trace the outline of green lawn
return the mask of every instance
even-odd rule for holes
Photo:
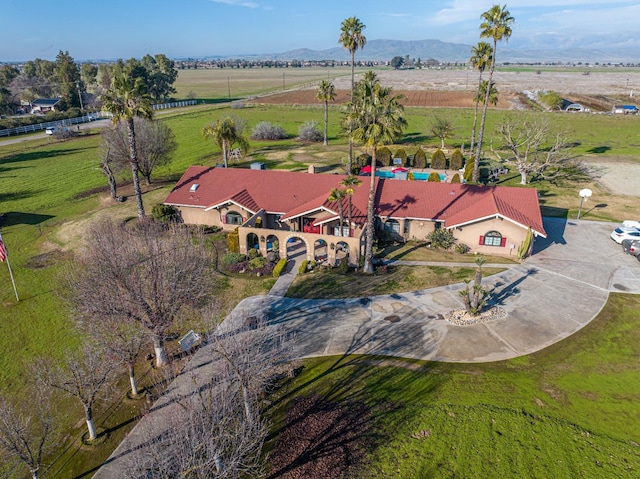
[[[284,424],[284,413],[297,396],[315,394],[347,408],[366,403],[374,416],[362,437],[370,446],[357,478],[479,478],[552,477],[617,478],[638,477],[640,473],[640,434],[637,423],[640,412],[640,373],[637,366],[640,359],[640,329],[637,324],[640,296],[613,294],[598,317],[578,333],[538,353],[508,361],[483,364],[443,364],[385,358],[344,356],[306,360],[301,375],[279,395],[272,408],[277,433]],[[306,457],[313,457],[315,450],[309,450]],[[321,453],[330,454],[329,447]]]

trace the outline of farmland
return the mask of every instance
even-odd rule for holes
[[[496,455],[478,470],[484,478],[510,474],[503,464],[516,456],[515,474],[526,474],[525,464],[538,463],[541,478],[576,471],[586,477],[621,477],[638,472],[638,449],[629,440],[637,413],[638,356],[637,297],[615,296],[589,329],[544,352],[509,362],[471,367],[449,367],[398,360],[339,358],[306,361],[304,373],[290,389],[300,395],[320,394],[340,405],[356,398],[371,406],[376,402],[389,407],[388,413],[375,416],[386,446],[371,448],[372,477],[412,477],[438,464],[444,464],[440,477],[453,477],[462,467],[475,468],[490,444]],[[58,295],[56,279],[82,241],[85,226],[101,216],[125,219],[136,215],[134,201],[115,204],[106,196],[106,183],[97,165],[98,130],[64,142],[38,139],[15,145],[0,145],[0,212],[8,213],[1,231],[9,249],[21,299],[16,304],[4,264],[0,276],[0,390],[25,393],[29,378],[29,360],[35,356],[61,357],[66,349],[77,347],[81,340],[74,331],[72,317]],[[197,98],[218,102],[230,98],[254,97],[273,90],[278,94],[244,101],[242,105],[199,105],[193,109],[165,111],[158,117],[174,131],[179,146],[172,163],[158,170],[153,184],[145,189],[144,201],[148,208],[163,200],[173,183],[189,164],[214,165],[219,159],[219,150],[201,137],[202,126],[223,116],[232,115],[245,119],[250,128],[263,119],[282,124],[291,138],[276,142],[251,142],[251,152],[237,166],[246,167],[254,160],[264,161],[269,167],[304,171],[310,163],[329,171],[342,171],[347,142],[339,126],[340,104],[330,106],[329,147],[299,143],[295,138],[300,124],[323,117],[312,83],[327,76],[327,70],[260,70],[180,71],[176,97],[186,97],[191,90]],[[539,181],[532,185],[540,190],[544,212],[576,215],[578,189],[592,187],[596,206],[587,211],[586,219],[620,220],[636,213],[640,180],[640,118],[522,111],[508,102],[489,112],[487,132],[491,132],[502,118],[511,115],[543,116],[559,128],[568,129],[575,140],[573,152],[594,168],[591,178],[583,174],[560,182]],[[409,129],[399,145],[410,154],[420,146],[431,149],[439,143],[428,131],[435,115],[450,119],[457,127],[447,146],[451,149],[468,143],[472,112],[469,108],[475,74],[464,70],[447,72],[380,72],[382,80],[407,95]],[[142,405],[124,400],[102,411],[98,425],[111,433],[101,447],[79,446],[83,427],[77,405],[60,403],[65,412],[63,441],[67,451],[55,458],[52,476],[63,477],[85,474],[100,463],[130,428]],[[637,72],[555,72],[504,72],[505,98],[514,98],[519,89],[533,88],[538,84],[568,85],[580,94],[621,98],[627,77],[631,87],[640,86]],[[226,279],[224,312],[244,296],[264,293],[272,283],[267,280]],[[350,70],[343,68],[329,71],[339,90],[338,103],[347,97]],[[461,429],[469,441],[459,440],[459,453],[449,454],[450,441],[431,441],[420,431],[429,431],[433,438],[452,437]],[[293,397],[276,398],[282,408],[270,410],[277,425],[282,425],[287,409],[293,405]],[[129,197],[131,189],[124,179],[120,192]],[[517,175],[508,175],[503,184],[517,184]],[[565,454],[559,444],[576,443]],[[533,437],[537,453],[528,451]],[[291,93],[282,93],[283,78]],[[149,370],[146,384],[154,383]]]

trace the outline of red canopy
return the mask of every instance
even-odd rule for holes
[[[371,167],[370,165],[366,165],[360,170],[360,174],[371,174]]]
[[[408,172],[408,169],[401,167],[397,167],[393,169],[392,170],[393,173],[400,172]]]

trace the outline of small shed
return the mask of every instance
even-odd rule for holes
[[[31,110],[32,113],[43,113],[51,111],[56,111],[59,103],[60,103],[60,98],[54,99],[39,98],[33,101],[31,105],[32,105]]]

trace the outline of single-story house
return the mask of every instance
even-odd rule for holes
[[[51,111],[56,111],[56,107],[60,102],[60,98],[54,99],[50,99],[40,98],[31,102],[31,113],[43,113]]]
[[[281,257],[289,257],[291,248],[303,241],[307,259],[325,260],[333,264],[342,257],[347,257],[351,264],[356,264],[364,252],[366,216],[370,177],[362,178],[363,183],[354,189],[350,216],[348,197],[337,203],[328,199],[331,189],[339,186],[345,175],[195,166],[190,166],[163,203],[176,207],[185,223],[218,226],[228,231],[238,228],[241,252],[246,253],[251,248],[258,248],[265,256],[269,250],[278,250]],[[451,229],[458,241],[465,243],[475,252],[492,254],[515,255],[531,227],[533,235],[546,237],[536,190],[531,188],[471,185],[387,179],[375,177],[375,210],[377,228],[400,240],[424,240],[431,231],[438,228]]]
[[[614,105],[612,108],[612,113],[617,114],[636,114],[638,113],[638,109],[636,105]]]

